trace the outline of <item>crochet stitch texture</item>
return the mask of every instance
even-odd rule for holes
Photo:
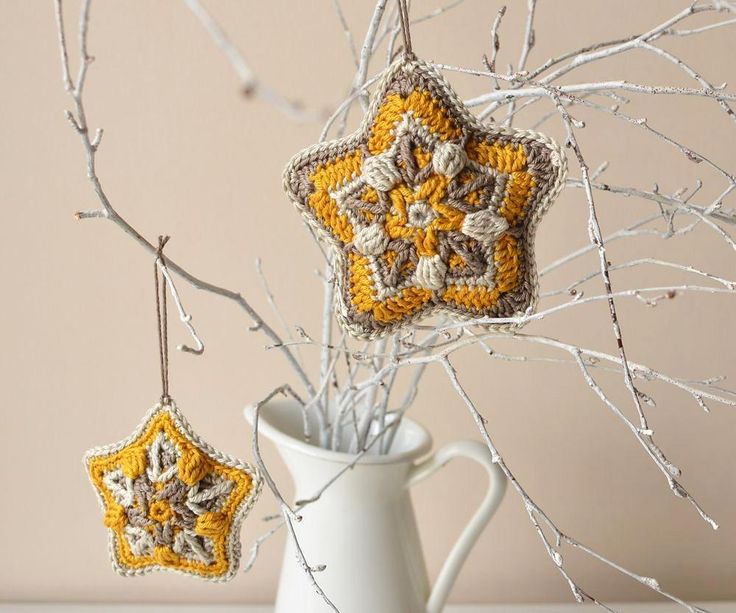
[[[515,317],[535,307],[538,291],[533,239],[539,220],[565,184],[566,160],[559,146],[548,137],[534,132],[482,125],[466,108],[442,76],[433,67],[418,59],[401,59],[392,64],[378,86],[360,129],[349,137],[309,147],[292,158],[284,173],[284,186],[290,198],[319,235],[333,247],[336,284],[335,310],[338,321],[352,336],[374,339],[441,310],[459,319]]]
[[[104,523],[109,530],[109,549],[114,569],[122,575],[139,575],[155,570],[168,570],[216,581],[230,580],[237,571],[240,555],[239,531],[243,520],[254,503],[261,488],[260,475],[246,464],[220,453],[201,440],[193,431],[173,402],[155,405],[132,435],[119,443],[89,450],[85,456],[85,465],[104,512]]]

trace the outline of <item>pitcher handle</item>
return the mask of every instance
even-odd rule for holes
[[[474,460],[485,468],[489,477],[489,487],[484,499],[452,548],[439,573],[427,602],[427,613],[440,613],[444,607],[452,587],[470,551],[502,500],[507,484],[506,478],[499,466],[493,463],[488,448],[478,441],[457,441],[444,446],[429,457],[411,468],[407,482],[410,487],[429,477],[455,457],[464,457]]]

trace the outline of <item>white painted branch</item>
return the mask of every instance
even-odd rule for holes
[[[388,0],[378,0],[375,6],[372,18],[367,31],[361,50],[358,67],[353,84],[353,90],[358,91],[362,90],[366,80],[369,64],[373,54],[373,49],[375,40],[386,6]],[[359,98],[364,111],[368,109],[368,94],[362,93]]]
[[[286,338],[290,341],[294,340],[291,328],[287,322],[277,302],[263,269],[263,264],[261,258],[257,258],[255,263],[256,271],[261,282],[264,293],[274,315],[277,319],[283,329]],[[300,351],[299,347],[295,347],[295,357],[299,364],[304,368],[304,361]]]
[[[610,611],[611,609],[599,602],[578,586],[566,570],[563,558],[555,546],[547,538],[537,518],[541,519],[554,534],[557,545],[564,542],[594,557],[621,573],[641,583],[650,589],[686,608],[692,613],[704,613],[701,609],[685,602],[662,589],[655,579],[633,573],[562,532],[547,515],[530,497],[510,470],[489,436],[485,420],[459,381],[456,371],[446,358],[441,362],[450,381],[471,414],[489,450],[492,460],[499,466],[521,498],[533,524],[555,566],[567,582],[576,600],[581,603],[587,599]]]
[[[649,86],[621,80],[617,81],[592,82],[558,86],[555,90],[562,95],[567,94],[576,94],[615,90],[654,95],[672,95],[695,96],[714,98],[726,100],[736,100],[736,94],[727,93],[712,89],[702,89],[662,86]],[[467,107],[481,106],[490,102],[508,100],[515,98],[538,97],[546,96],[545,89],[541,87],[527,87],[516,89],[503,89],[485,94],[464,101]],[[446,70],[453,70],[451,66],[441,64],[437,67]]]
[[[87,32],[91,0],[84,0],[80,14],[79,38],[80,42],[80,65],[78,75],[75,82],[71,82],[64,25],[62,0],[55,0],[55,6],[59,43],[61,51],[63,80],[75,108],[75,115],[68,111],[66,115],[72,119],[76,131],[80,136],[86,159],[87,175],[100,202],[101,208],[98,214],[81,213],[76,215],[80,219],[98,217],[111,221],[153,255],[156,251],[156,247],[148,241],[114,209],[108,198],[96,173],[96,156],[97,150],[90,138],[83,98],[83,89],[88,68],[92,61],[87,51]],[[205,281],[195,276],[167,257],[167,267],[195,288],[227,298],[240,306],[253,322],[252,330],[261,330],[274,344],[283,343],[279,335],[274,331],[241,294]],[[314,387],[288,347],[283,347],[282,351],[289,362],[308,391],[314,394]]]
[[[410,20],[410,25],[414,26],[436,18],[461,5],[466,0],[454,0],[444,5],[439,7],[425,14]]]
[[[185,326],[194,340],[196,346],[193,348],[183,344],[179,344],[176,348],[180,351],[201,355],[204,351],[204,345],[193,326],[191,322],[192,318],[191,315],[187,314],[183,306],[179,295],[165,262],[159,257],[156,261],[159,269],[164,277],[178,312],[180,320]]]
[[[227,58],[236,72],[241,83],[244,93],[249,94],[254,93],[258,85],[258,80],[240,51],[230,39],[221,27],[199,0],[183,0],[194,15],[200,22],[217,46]]]
[[[216,45],[226,57],[235,71],[241,84],[242,93],[246,96],[258,96],[294,120],[301,121],[319,121],[323,114],[304,110],[301,104],[287,99],[272,89],[264,85],[256,76],[238,48],[228,36],[224,30],[199,0],[183,0],[210,36]]]
[[[266,542],[285,526],[285,520],[282,519],[273,527],[254,541],[251,547],[248,558],[243,565],[243,571],[248,572],[252,569],[256,562],[261,549],[265,542]]]
[[[727,223],[736,225],[736,211],[727,211],[721,210],[719,204],[735,189],[730,185],[710,206],[700,206],[689,203],[689,201],[651,191],[644,190],[632,187],[620,186],[604,183],[591,182],[591,187],[596,190],[609,192],[627,197],[634,197],[652,201],[676,209],[680,212],[691,214],[698,213]],[[577,188],[584,188],[581,180],[573,178],[569,178],[566,185]]]
[[[271,491],[278,501],[284,521],[295,548],[298,563],[307,576],[314,590],[335,613],[341,613],[324,592],[314,575],[324,569],[324,565],[315,567],[308,564],[293,524],[294,521],[300,521],[302,517],[295,513],[284,499],[266,467],[259,450],[259,430],[260,408],[277,395],[289,395],[302,404],[302,401],[287,383],[275,389],[254,406],[253,417],[253,429],[252,448],[255,460],[263,478]]]
[[[334,271],[330,260],[325,265],[324,271],[323,288],[322,345],[320,364],[320,383],[322,391],[320,396],[321,400],[320,404],[325,420],[330,421],[330,391],[329,380],[334,369],[335,363],[332,356],[332,351],[333,307],[335,284]]]
[[[526,65],[530,51],[534,47],[536,37],[534,27],[534,22],[537,0],[527,0],[527,17],[523,42],[521,47],[521,51],[517,67],[517,71],[525,71]]]
[[[701,516],[713,529],[717,529],[718,525],[703,509],[697,502],[681,485],[676,479],[681,475],[681,471],[667,459],[662,451],[655,443],[653,437],[654,433],[651,429],[644,430],[640,427],[635,426],[608,397],[589,372],[588,368],[581,358],[581,351],[576,351],[573,355],[581,371],[586,382],[606,406],[628,427],[645,450],[665,476],[671,489],[677,496],[687,499],[696,509]]]
[[[647,42],[651,43],[661,37],[671,33],[674,26],[695,14],[712,11],[719,11],[722,7],[717,2],[698,5],[694,4],[645,33],[632,35],[619,39],[596,43],[549,59],[527,75],[529,79],[533,79],[564,62],[571,60],[570,62],[543,77],[541,81],[545,84],[550,85],[573,70],[590,63],[630,51]],[[497,101],[492,103],[486,111],[488,116],[503,102]],[[517,83],[511,87],[521,87],[523,83]]]
[[[611,265],[610,270],[621,270],[648,265],[678,270],[704,277],[720,284],[729,290],[736,290],[736,281],[729,280],[696,268],[691,266],[676,263],[662,260],[655,258],[640,258],[619,264]],[[586,282],[599,277],[599,271],[594,271],[577,280],[566,287],[561,289],[544,292],[540,294],[540,298],[544,298],[564,294],[575,294],[575,290]]]
[[[333,7],[340,23],[346,38],[350,53],[356,68],[357,69],[359,65],[359,61],[353,35],[341,7],[339,0],[332,0]]]
[[[673,29],[666,31],[666,34],[674,36],[688,36],[701,33],[715,29],[732,25],[736,25],[736,19],[731,19],[711,24],[702,27],[690,29]]]
[[[590,244],[559,258],[541,270],[543,276],[590,252],[598,255],[599,269],[546,294],[552,296],[575,292],[573,299],[514,318],[470,321],[461,324],[417,325],[405,336],[394,336],[389,354],[383,341],[357,349],[344,339],[333,345],[331,328],[332,274],[326,271],[322,332],[318,342],[296,325],[302,339],[293,339],[260,270],[268,300],[286,331],[286,340],[276,333],[239,293],[203,281],[166,259],[172,271],[196,288],[228,298],[240,306],[253,321],[253,329],[262,331],[287,359],[309,394],[303,403],[288,385],[277,389],[257,406],[280,392],[293,394],[299,402],[305,421],[305,438],[309,441],[308,413],[319,415],[320,445],[337,448],[343,428],[353,428],[355,463],[380,439],[382,452],[389,452],[398,421],[416,398],[420,380],[430,364],[440,364],[458,395],[470,412],[492,456],[512,482],[545,549],[577,600],[589,600],[605,610],[612,610],[578,585],[566,569],[559,550],[562,544],[576,548],[695,613],[700,610],[663,591],[655,580],[629,571],[561,532],[516,480],[492,442],[484,419],[460,383],[449,356],[468,347],[480,347],[493,359],[573,363],[604,406],[624,422],[663,473],[676,495],[687,498],[714,528],[715,524],[676,480],[680,473],[655,444],[642,405],[653,401],[634,385],[634,381],[657,380],[683,391],[707,411],[706,400],[736,407],[736,392],[716,386],[719,378],[695,381],[673,377],[627,359],[614,300],[632,297],[652,306],[681,292],[734,294],[735,282],[688,265],[655,258],[639,258],[611,266],[606,256],[607,242],[649,234],[665,238],[683,235],[701,225],[736,250],[736,242],[721,224],[736,224],[736,212],[722,208],[724,200],[736,191],[734,173],[649,125],[647,120],[622,114],[617,106],[628,102],[620,93],[712,98],[733,118],[729,104],[736,96],[704,79],[697,70],[654,43],[668,36],[689,36],[734,24],[731,18],[701,27],[685,29],[692,15],[736,11],[722,0],[696,2],[650,30],[616,40],[600,42],[553,57],[531,70],[525,69],[534,43],[535,0],[527,0],[527,16],[516,73],[498,74],[495,68],[503,9],[496,17],[491,32],[491,58],[486,71],[442,65],[438,67],[484,77],[494,90],[468,100],[474,106],[487,105],[479,117],[487,117],[496,109],[507,105],[507,124],[522,110],[549,99],[555,108],[545,119],[559,118],[566,130],[568,143],[582,171],[579,179],[569,179],[567,186],[583,189],[588,207]],[[575,136],[584,125],[571,116],[571,109],[581,105],[610,114],[618,120],[642,127],[652,137],[665,142],[694,162],[703,162],[729,183],[710,204],[697,204],[693,199],[702,182],[686,196],[683,188],[671,195],[599,182],[606,165],[590,173]],[[112,221],[152,253],[156,250],[112,208],[96,174],[95,156],[104,132],[98,129],[91,137],[81,96],[91,60],[86,45],[90,0],[83,0],[79,27],[80,71],[72,79],[61,11],[61,0],[56,0],[63,83],[75,106],[66,116],[82,140],[89,178],[101,208],[77,213],[79,219],[101,218]],[[588,349],[547,336],[484,330],[484,323],[524,323],[549,319],[553,314],[601,301],[608,302],[613,334],[619,348],[618,356]],[[357,67],[350,92],[326,122],[319,139],[324,141],[337,120],[340,134],[356,100],[366,107],[369,88],[381,75],[368,78],[369,63],[385,41],[387,59],[393,58],[399,28],[395,11],[384,16],[389,0],[377,0],[359,55],[355,51],[353,37],[338,0],[332,2]],[[577,69],[638,48],[675,65],[700,85],[701,89],[638,84],[619,79],[560,84],[559,79]],[[262,86],[234,44],[198,0],[184,0],[238,73],[245,91],[256,94],[298,119],[307,116],[299,107]],[[598,219],[594,191],[653,201],[660,210],[604,237]],[[716,286],[679,285],[644,287],[613,291],[610,272],[647,265],[668,268],[709,280]],[[317,592],[332,610],[337,610],[318,585],[314,574],[325,567],[308,565],[292,524],[300,517],[285,501],[263,463],[258,446],[258,409],[254,429],[254,456],[279,504],[283,521],[255,542],[251,557],[254,561],[261,544],[283,524],[296,544],[297,560]],[[612,402],[591,373],[602,370],[619,373],[633,400],[639,422],[631,421],[622,409]],[[565,359],[507,355],[496,352],[487,343],[498,340],[555,348]],[[302,345],[320,352],[320,382],[315,390],[296,351]],[[412,369],[408,392],[393,412],[392,389],[400,369]],[[604,281],[605,293],[586,297],[579,287],[598,276]],[[412,25],[440,16],[463,1],[457,0],[412,21]],[[691,224],[675,228],[675,215],[685,215]],[[369,432],[372,423],[381,423],[377,437]],[[599,103],[601,96],[617,105],[612,109]],[[313,499],[295,503],[299,509]],[[312,498],[317,499],[332,480]],[[333,399],[327,396],[334,385]],[[338,383],[344,369],[345,381]],[[180,307],[180,317],[188,317]]]

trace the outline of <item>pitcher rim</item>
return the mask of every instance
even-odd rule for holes
[[[267,407],[290,405],[299,410],[297,402],[287,401],[272,401],[262,407],[259,422],[259,432],[276,445],[286,447],[312,457],[335,463],[348,464],[355,462],[355,454],[335,451],[318,447],[296,438],[284,432],[269,422],[266,416]],[[394,464],[414,460],[425,455],[431,450],[433,441],[429,432],[421,424],[407,417],[403,417],[401,427],[410,427],[418,436],[418,443],[413,448],[397,453],[381,455],[373,455],[365,454],[356,464],[365,465]],[[255,404],[249,404],[244,409],[244,415],[247,422],[253,426]]]

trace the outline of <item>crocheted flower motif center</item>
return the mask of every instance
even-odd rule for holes
[[[362,128],[350,137],[310,148],[294,157],[285,171],[285,185],[290,198],[336,252],[335,267],[337,276],[336,311],[340,323],[356,337],[377,337],[436,311],[446,311],[460,318],[511,317],[524,312],[536,303],[536,274],[533,256],[533,238],[538,220],[562,187],[566,163],[558,146],[542,135],[481,125],[465,108],[443,78],[424,62],[400,60],[389,69],[373,98]]]
[[[260,486],[257,476],[231,458],[214,456],[193,434],[177,409],[170,405],[158,405],[132,438],[115,446],[89,451],[86,459],[89,475],[105,511],[104,522],[110,531],[113,565],[120,574],[137,574],[155,569],[169,569],[217,580],[230,578],[236,570],[240,551],[237,531]]]

